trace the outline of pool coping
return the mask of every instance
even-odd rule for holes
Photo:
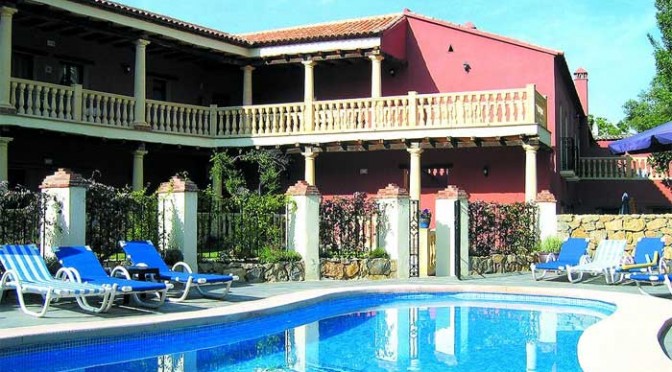
[[[66,323],[4,329],[0,336],[0,349],[10,347],[14,348],[47,342],[52,343],[69,340],[120,335],[127,333],[130,327],[135,332],[155,332],[169,330],[179,324],[179,328],[222,322],[231,322],[273,314],[317,303],[327,299],[351,294],[368,293],[445,292],[464,292],[551,296],[600,301],[616,305],[616,312],[587,329],[579,339],[578,356],[581,367],[586,371],[623,370],[672,370],[672,360],[665,354],[661,342],[664,333],[672,323],[672,301],[645,295],[582,289],[463,284],[397,284],[381,286],[364,284],[346,288],[310,289],[227,306],[186,312],[145,316],[132,316],[79,323]]]

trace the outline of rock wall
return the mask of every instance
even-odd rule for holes
[[[635,215],[558,215],[558,237],[586,237],[590,239],[589,251],[593,252],[599,242],[604,239],[625,239],[627,243],[627,251],[631,252],[640,237],[664,237],[666,244],[664,257],[672,260],[672,249],[670,245],[672,241],[672,214],[656,215]]]
[[[256,262],[199,262],[199,272],[206,273],[229,274],[237,275],[242,282],[257,283],[270,282],[303,281],[305,277],[304,262],[267,264],[263,264]],[[321,279],[345,280],[362,279],[379,279],[396,278],[396,261],[387,259],[320,259]]]
[[[516,272],[524,272],[530,270],[530,264],[539,260],[538,255],[510,255],[494,254],[496,255],[481,257],[476,257],[470,256],[470,275]]]

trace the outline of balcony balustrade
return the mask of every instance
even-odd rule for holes
[[[546,99],[535,90],[534,85],[519,89],[430,94],[417,94],[412,92],[404,96],[317,101],[307,105],[303,102],[267,105],[254,105],[233,107],[201,106],[151,100],[146,101],[146,121],[152,131],[179,135],[218,138],[281,136],[300,134],[323,134],[382,131],[505,126],[536,124],[546,128]],[[135,101],[133,97],[82,89],[80,85],[66,86],[15,78],[11,78],[10,102],[15,108],[18,115],[52,119],[133,130]]]
[[[579,168],[577,172],[578,179],[589,180],[603,180],[616,179],[621,180],[625,179],[634,180],[662,180],[670,178],[670,173],[663,173],[658,171],[648,160],[648,156],[618,156],[614,157],[583,157],[579,158]]]

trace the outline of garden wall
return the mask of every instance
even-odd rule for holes
[[[206,273],[231,274],[239,276],[241,282],[257,283],[270,282],[303,281],[305,277],[305,270],[303,262],[289,262],[269,264],[263,264],[256,262],[218,262],[200,261],[199,266],[199,272]],[[396,278],[396,261],[382,258],[374,259],[320,259],[321,279],[347,280],[366,279],[381,279]]]
[[[625,239],[628,243],[626,250],[630,253],[640,237],[664,237],[666,244],[664,257],[672,260],[672,249],[670,245],[672,241],[672,214],[655,215],[651,214],[642,215],[634,214],[632,215],[557,215],[557,228],[558,236],[564,238],[569,236],[574,237],[586,237],[591,239],[589,249],[592,253],[600,240],[607,239]]]

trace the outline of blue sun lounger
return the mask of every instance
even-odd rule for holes
[[[642,273],[647,274],[651,274],[655,272],[661,272],[659,265],[664,261],[659,260],[662,256],[665,243],[664,238],[656,237],[644,237],[639,239],[634,249],[634,254],[632,257],[628,256],[625,263],[619,267],[614,272],[614,276],[620,275],[619,281],[623,280],[624,277],[628,277],[633,274]]]
[[[154,246],[151,241],[121,241],[120,245],[134,266],[145,266],[151,268],[157,268],[159,272],[158,279],[181,284],[185,286],[182,294],[179,298],[170,300],[176,302],[182,301],[186,299],[191,288],[194,287],[202,296],[210,298],[222,299],[227,295],[234,280],[238,280],[238,277],[231,275],[203,274],[194,273],[187,263],[181,262],[177,262],[171,269],[165,263]],[[201,288],[202,285],[221,284],[227,285],[223,294],[215,294],[211,292],[206,293]],[[179,267],[183,268],[186,271],[174,271]]]
[[[55,278],[51,275],[44,261],[35,245],[2,245],[0,249],[0,261],[6,270],[0,281],[0,301],[6,289],[15,289],[22,312],[39,318],[46,314],[52,301],[64,298],[74,298],[82,309],[96,313],[103,312],[109,309],[109,302],[111,302],[111,292],[109,288],[97,285],[77,282],[68,269],[59,269]],[[41,310],[37,312],[29,310],[26,306],[23,295],[27,293],[43,295],[44,303]],[[97,307],[89,305],[87,301],[88,296],[102,297],[101,305]]]
[[[531,264],[531,269],[534,280],[539,280],[545,277],[546,273],[549,271],[554,271],[559,274],[560,272],[565,271],[568,266],[574,266],[584,262],[587,258],[586,254],[588,246],[589,239],[585,238],[576,238],[570,237],[562,243],[557,260],[554,255],[549,256],[549,261],[542,263],[535,263]],[[537,277],[536,270],[542,270],[541,276]]]
[[[120,266],[116,267],[112,270],[111,275],[107,274],[90,247],[86,246],[66,246],[53,248],[54,252],[63,266],[71,270],[79,281],[95,284],[110,288],[112,292],[112,300],[108,302],[111,307],[115,294],[130,295],[134,302],[139,305],[146,307],[155,308],[161,305],[165,302],[166,294],[168,289],[172,288],[172,284],[168,284],[161,282],[151,282],[132,280],[130,275],[124,267]],[[138,294],[157,294],[157,300],[151,302],[141,298]],[[119,278],[120,274],[124,278]]]

